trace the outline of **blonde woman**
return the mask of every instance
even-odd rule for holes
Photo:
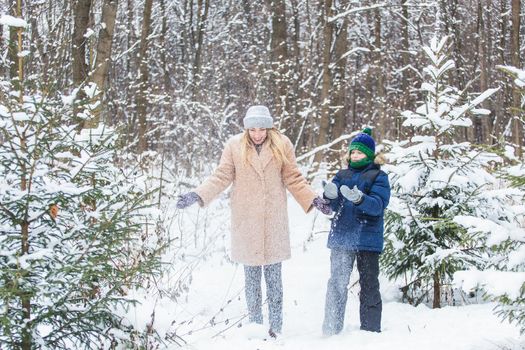
[[[206,206],[223,191],[231,185],[231,254],[233,260],[244,265],[245,277],[245,292],[250,321],[262,324],[262,304],[261,277],[264,272],[269,309],[270,336],[275,337],[282,330],[282,295],[281,262],[291,257],[289,234],[286,190],[289,191],[306,213],[314,206],[327,215],[332,211],[327,200],[318,197],[298,169],[292,144],[289,139],[273,127],[273,120],[267,107],[263,106],[252,106],[247,111],[243,122],[245,131],[229,139],[226,144],[218,166],[209,178],[195,190],[179,197],[177,207],[182,209],[197,202],[202,206]]]

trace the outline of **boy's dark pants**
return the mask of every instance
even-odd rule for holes
[[[359,281],[360,285],[360,312],[361,330],[381,332],[381,321],[382,303],[380,294],[378,277],[379,273],[379,253],[362,251],[358,252],[341,249],[332,249],[330,258],[331,262],[331,276],[328,282],[325,309],[325,317],[323,325],[323,334],[328,335],[338,334],[343,329],[345,312],[348,292],[348,286],[353,266],[354,261],[357,260],[357,267],[360,277]]]

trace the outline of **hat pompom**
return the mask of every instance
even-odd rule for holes
[[[372,136],[372,129],[368,127],[365,127],[362,131],[362,133],[369,134],[367,135]]]

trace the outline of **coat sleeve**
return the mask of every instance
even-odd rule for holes
[[[218,166],[212,175],[211,175],[198,187],[194,191],[199,195],[202,200],[201,206],[206,206],[232,183],[235,177],[235,168],[232,155],[231,142],[228,142],[224,149]]]
[[[287,189],[301,206],[305,212],[309,212],[313,208],[312,200],[318,196],[301,173],[297,165],[295,154],[291,141],[286,137],[284,137],[285,148],[286,156],[288,160],[288,164],[283,164],[282,171],[282,179]]]
[[[356,206],[368,215],[375,216],[381,215],[388,204],[390,199],[390,191],[391,193],[388,177],[383,171],[377,177],[370,190],[370,194],[364,194],[363,200]]]

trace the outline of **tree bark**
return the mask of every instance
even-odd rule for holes
[[[325,0],[323,8],[323,41],[322,68],[323,66],[320,106],[320,122],[316,146],[326,145],[329,132],[330,124],[330,105],[331,107],[330,91],[332,80],[332,76],[330,68],[331,58],[331,48],[333,37],[333,27],[329,20],[332,16],[332,0]],[[314,158],[314,167],[317,168],[324,156],[324,152],[317,152]]]
[[[477,32],[480,33],[478,45],[480,73],[480,91],[482,92],[488,90],[488,74],[487,49],[486,51],[487,43],[487,32],[485,28],[484,12],[482,0],[478,0],[478,28]],[[481,144],[490,142],[490,138],[489,136],[491,132],[490,127],[490,120],[492,117],[492,111],[490,116],[482,117],[474,117],[474,135],[476,143]]]
[[[22,102],[23,90],[24,69],[23,64],[23,57],[18,57],[18,53],[22,51],[23,28],[19,27],[9,27],[9,43],[8,50],[10,73],[10,78],[15,89],[20,91],[20,102]],[[11,12],[14,17],[22,18],[22,0],[10,0],[10,4]]]
[[[17,34],[17,27],[9,27],[9,38],[8,49],[9,65],[10,79],[12,80],[18,78],[18,67],[17,46],[17,41],[18,43]],[[10,10],[11,8],[11,13],[14,17],[18,17],[17,6],[17,0],[10,0],[9,4]]]
[[[520,24],[520,14],[521,0],[512,0],[511,7],[512,26],[511,29],[511,45],[510,49],[511,55],[511,65],[517,68],[521,68],[520,59],[520,42],[519,38]],[[512,97],[513,105],[512,116],[513,114],[513,141],[516,146],[516,155],[521,159],[523,156],[523,130],[522,121],[520,117],[521,111],[520,113],[521,96],[517,89],[513,89]]]
[[[137,41],[138,41],[135,29],[134,4],[134,0],[127,0],[126,7],[126,19],[129,26],[129,32],[127,36],[126,46],[125,50],[130,50]],[[127,145],[134,142],[137,131],[137,114],[131,109],[124,112],[129,115],[129,121],[125,124],[126,144]],[[136,86],[132,82],[135,78],[129,77],[125,80],[126,96],[126,102],[127,106],[136,106],[137,91]],[[138,70],[138,65],[136,61],[138,55],[126,55],[126,73]]]
[[[301,107],[300,101],[304,98],[304,88],[300,88],[304,77],[303,69],[304,65],[301,62],[301,26],[298,0],[291,0],[291,4],[293,21],[292,47],[288,63],[290,80],[287,94],[288,98],[287,100],[288,126],[288,135],[294,144],[297,145],[300,137],[299,135],[302,123],[298,122],[299,114]]]
[[[386,100],[386,92],[383,72],[382,43],[382,27],[381,10],[376,8],[374,15],[374,69],[376,80],[376,92],[374,108],[376,110],[377,124],[379,132],[375,132],[375,137],[389,138],[392,136],[387,131],[385,126],[386,122],[385,108]]]
[[[22,308],[22,313],[24,320],[26,320],[24,328],[22,329],[21,350],[31,350],[32,346],[31,303],[31,297],[28,291],[24,291],[25,286],[21,286],[22,290],[20,295]],[[16,36],[16,40],[15,53],[13,59],[16,57],[16,70],[19,87],[19,104],[23,105],[23,84],[24,76],[23,65],[24,61],[22,56],[18,57],[18,53],[23,52],[23,43],[22,38],[23,32],[23,28],[19,27],[15,30]],[[28,213],[26,209],[20,225],[21,233],[21,256],[29,254],[29,230]],[[25,163],[21,163],[22,172],[21,185],[20,190],[23,192],[27,191],[28,185],[27,170]],[[22,0],[16,0],[16,4],[12,2],[14,17],[23,18],[23,7]],[[27,152],[26,135],[24,130],[20,136],[20,147],[25,154]],[[23,268],[21,272],[24,276],[27,273]],[[14,32],[12,30],[10,34]]]
[[[72,59],[73,57],[72,68],[73,82],[75,86],[79,86],[81,84],[87,79],[89,68],[86,62],[86,44],[87,38],[84,36],[87,30],[89,22],[89,17],[92,4],[92,0],[78,0],[74,9],[74,25],[72,41]]]
[[[508,37],[508,21],[509,23],[508,15],[509,9],[507,5],[508,0],[499,0],[498,15],[497,13],[499,32],[495,39],[497,43],[495,48],[497,56],[497,60],[496,64],[503,65],[509,65],[506,55],[509,38]],[[499,103],[502,107],[499,114],[495,116],[499,119],[493,125],[492,127],[494,135],[501,135],[498,139],[499,142],[504,142],[505,137],[502,135],[511,118],[510,108],[508,108],[512,103],[512,80],[504,75],[501,79],[506,82],[503,87],[499,99]]]
[[[96,51],[96,55],[95,66],[92,79],[97,85],[101,91],[104,91],[105,85],[105,81],[107,77],[108,69],[112,48],[112,44],[117,10],[118,4],[118,0],[104,0],[102,11],[102,15],[101,22],[104,24],[99,33],[99,39]]]
[[[333,85],[333,100],[332,104],[333,110],[333,126],[329,136],[332,140],[337,138],[343,134],[345,129],[347,110],[346,95],[347,91],[346,72],[346,66],[347,60],[345,55],[348,50],[348,20],[346,16],[345,17],[340,24],[340,28],[336,36],[335,41],[334,61],[336,62],[334,66]],[[340,168],[341,153],[333,151],[329,158],[333,168],[332,170]],[[344,10],[346,2],[343,2],[341,10]],[[339,144],[338,147],[344,146],[343,144]]]
[[[151,16],[153,0],[145,0],[144,6],[140,44],[139,59],[140,59],[139,66],[137,105],[136,109],[139,123],[138,134],[138,152],[139,154],[143,152],[147,149],[147,141],[146,137],[147,129],[148,92],[149,68],[148,55],[149,37],[151,29]]]
[[[290,122],[288,113],[289,103],[288,91],[289,81],[289,57],[287,41],[286,8],[285,0],[268,0],[267,2],[271,15],[272,28],[270,44],[271,50],[271,63],[273,78],[272,80],[274,100],[276,115],[279,119],[281,127],[287,130],[293,126]]]
[[[167,42],[166,38],[168,37],[168,13],[167,15],[165,0],[161,0],[160,3],[161,12],[162,20],[161,35],[161,39],[160,37],[162,47],[161,56],[161,60],[163,71],[163,77],[164,87],[165,91],[171,91],[172,87],[170,75],[170,64],[168,63],[167,46]]]
[[[0,35],[0,48],[1,52],[5,52],[7,48],[8,54],[9,52],[9,48],[6,44],[4,37],[4,35]],[[0,5],[0,12],[5,13],[9,12],[5,8],[3,7],[9,3],[4,2],[1,2]],[[6,73],[4,65],[0,65],[0,76],[6,76],[7,72]],[[4,33],[4,27],[1,23],[0,26],[0,33]],[[0,140],[1,142],[1,137]]]
[[[106,82],[109,70],[109,66],[111,57],[113,37],[118,4],[118,0],[104,0],[102,7],[102,11],[101,22],[104,24],[100,30],[99,35],[98,43],[96,51],[96,57],[94,70],[92,74],[92,80],[97,86],[101,93],[100,99],[102,100],[106,86]],[[100,115],[101,109],[97,109],[93,118],[85,123],[84,127],[89,128],[96,128],[100,121]]]
[[[205,28],[209,10],[209,0],[198,0],[197,23],[197,30],[196,47],[195,56],[193,64],[193,95],[195,100],[198,95],[199,90],[199,86],[201,79],[200,75],[202,70],[202,58],[204,50],[203,47]]]
[[[304,67],[300,67],[299,63],[300,61],[300,52],[298,39],[300,39],[299,33],[296,29],[296,42],[297,48],[296,53],[294,53],[296,61],[296,69],[300,69],[301,72],[297,81],[297,91],[301,91],[299,97],[302,101],[303,97],[308,98],[309,90],[315,84],[311,83],[307,84],[303,88],[299,88],[307,74],[308,70],[312,66],[315,59],[311,53],[314,51],[314,40],[312,35],[304,46],[303,50],[304,54],[303,63]],[[310,118],[312,113],[309,113],[302,116],[299,124],[300,126],[295,135],[294,144],[297,150],[301,150],[302,148],[307,146],[308,140],[311,139],[311,134],[310,130],[306,130],[306,126]],[[309,0],[306,0],[304,7],[304,15],[306,18],[306,23],[303,23],[304,30],[308,33],[312,33],[312,29],[311,12]],[[300,26],[298,15],[294,15],[294,24],[296,28]],[[298,104],[295,100],[296,116],[298,111],[302,109],[304,106]],[[292,4],[297,2],[294,0]]]
[[[409,28],[409,15],[408,6],[405,0],[401,0],[402,6],[403,25],[402,28],[402,44],[403,50],[402,57],[403,67],[404,69],[402,75],[401,88],[404,96],[399,108],[403,111],[410,105],[410,99],[411,94],[409,80],[411,76],[411,70],[406,68],[410,65],[410,51]],[[402,132],[402,125],[403,121],[401,117],[396,113],[395,120],[395,130],[394,139],[400,139]]]
[[[499,48],[498,48],[500,56],[500,60],[501,64],[504,64],[506,60],[505,59],[505,53],[507,29],[507,23],[506,23],[504,15],[507,11],[507,9],[506,4],[508,0],[500,0],[500,16],[501,16],[499,24],[500,24]]]
[[[434,273],[433,280],[433,308],[440,308],[441,306],[441,290],[440,275],[439,271],[435,271]]]

